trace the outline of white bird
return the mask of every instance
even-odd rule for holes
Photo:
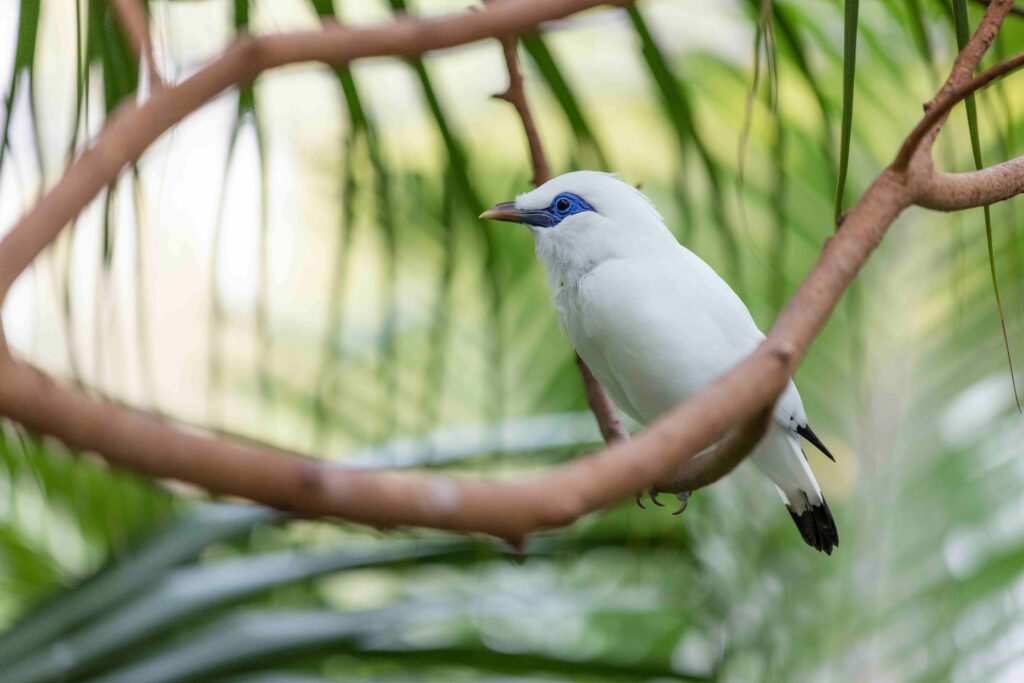
[[[620,409],[641,424],[648,424],[696,393],[752,352],[765,339],[741,299],[707,263],[677,242],[650,199],[612,174],[579,170],[559,176],[509,202],[500,203],[483,213],[480,218],[522,223],[533,232],[537,254],[546,267],[559,319],[577,352]],[[749,458],[774,483],[806,543],[829,555],[839,541],[833,517],[801,449],[800,436],[833,458],[811,429],[796,385],[791,381],[777,402],[769,429]]]

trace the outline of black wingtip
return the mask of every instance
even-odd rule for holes
[[[833,549],[839,545],[838,530],[826,501],[822,498],[821,504],[809,507],[799,514],[795,513],[791,506],[786,506],[803,539],[808,545],[830,556]]]
[[[813,431],[809,425],[798,426],[795,431],[802,437],[814,446],[833,462],[836,462],[834,457]]]

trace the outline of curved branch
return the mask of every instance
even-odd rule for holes
[[[938,129],[949,113],[959,102],[980,89],[1024,66],[1024,52],[992,67],[965,83],[949,90],[947,95],[941,98],[937,98],[928,106],[925,117],[918,123],[906,139],[893,163],[893,168],[898,171],[905,170],[919,147],[927,149],[936,136]]]
[[[160,135],[228,87],[249,82],[264,70],[298,62],[319,61],[339,67],[359,58],[386,56],[412,56],[499,35],[527,30],[545,21],[558,19],[603,4],[624,4],[625,0],[506,0],[478,10],[435,18],[413,18],[406,15],[380,27],[350,28],[335,24],[313,31],[240,38],[217,59],[180,84],[154,92],[144,103],[126,102],[113,113],[95,143],[69,167],[55,187],[13,227],[0,244],[0,304],[4,299],[15,279],[103,187],[114,181],[124,165],[136,160]]]
[[[658,492],[677,493],[688,493],[715,483],[735,469],[758,444],[768,427],[772,414],[772,408],[767,408],[729,432],[726,436],[705,452],[699,454],[683,463],[668,480],[657,485]]]
[[[1013,197],[1024,192],[1024,156],[976,171],[961,173],[953,173],[933,172],[915,188],[914,203],[925,208],[942,211],[954,211],[990,205]]]
[[[196,429],[185,428],[136,409],[99,400],[74,387],[59,384],[37,369],[12,359],[0,361],[0,412],[34,431],[56,436],[74,449],[97,451],[112,463],[154,477],[187,481],[213,493],[234,495],[310,516],[336,517],[384,528],[407,525],[492,534],[517,544],[529,533],[570,523],[585,514],[612,505],[653,482],[668,478],[679,462],[719,438],[733,418],[728,407],[742,408],[767,399],[763,392],[744,392],[744,400],[736,401],[732,396],[751,373],[761,377],[764,390],[780,391],[788,375],[783,363],[764,362],[768,355],[762,354],[742,374],[717,383],[698,402],[687,403],[630,442],[575,460],[545,474],[524,481],[504,482],[456,480],[424,473],[353,469],[333,466],[281,450],[222,438]],[[707,407],[723,409],[709,420],[704,412]]]

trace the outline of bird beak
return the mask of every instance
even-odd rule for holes
[[[519,223],[523,223],[523,213],[516,209],[514,202],[502,202],[495,205],[483,212],[479,217],[481,219],[486,219],[509,222]]]

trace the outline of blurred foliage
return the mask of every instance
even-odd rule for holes
[[[1021,417],[1016,413],[992,284],[998,278],[1010,355],[1023,351],[1024,265],[1017,201],[991,207],[991,229],[978,211],[946,217],[913,209],[901,218],[811,351],[796,377],[816,429],[840,459],[834,466],[811,456],[842,530],[842,545],[831,559],[806,549],[767,484],[744,470],[694,497],[682,518],[627,504],[533,540],[522,554],[476,539],[421,532],[379,533],[345,524],[293,520],[263,508],[218,502],[142,480],[3,423],[0,441],[0,681],[310,681],[339,680],[1016,680],[1024,669],[1024,512]],[[528,236],[476,220],[482,207],[527,189],[530,171],[517,119],[505,103],[471,99],[480,71],[491,93],[503,88],[499,47],[492,42],[416,60],[286,70],[230,95],[210,197],[175,198],[208,237],[204,247],[166,247],[160,217],[181,178],[164,178],[168,144],[161,142],[81,217],[33,275],[37,333],[18,350],[90,389],[208,426],[353,464],[433,467],[461,475],[512,476],[565,460],[597,445],[568,344],[559,332]],[[758,321],[767,328],[832,231],[835,207],[849,207],[891,156],[952,63],[959,33],[978,22],[980,3],[887,0],[875,3],[741,0],[724,4],[651,1],[558,22],[520,41],[529,92],[554,169],[607,168],[643,185],[679,236],[740,290]],[[52,3],[23,0],[6,47],[11,65],[0,144],[0,209],[31,202],[116,105],[136,91],[140,70],[106,0]],[[150,0],[160,67],[176,79],[195,69],[235,31],[260,32],[416,12],[451,10],[453,3],[206,0]],[[970,122],[953,116],[936,149],[939,166],[959,170],[1021,154],[1023,91],[1011,80],[979,94]],[[285,84],[299,81],[331,106],[322,129],[282,133],[310,102],[289,100]],[[239,223],[257,275],[243,304],[234,293]],[[1011,16],[988,60],[1024,49],[1024,21]],[[171,392],[168,349],[201,361],[181,364],[186,391]],[[411,95],[401,113],[380,94],[397,82]],[[205,58],[179,58],[186,36],[206,47]],[[185,260],[168,296],[161,264]],[[173,327],[161,311],[184,308],[191,327]],[[313,287],[288,289],[280,273],[300,273]],[[171,147],[188,144],[187,123],[168,135]],[[211,14],[222,18],[222,37],[206,25]],[[68,88],[44,79],[69,73]]]

